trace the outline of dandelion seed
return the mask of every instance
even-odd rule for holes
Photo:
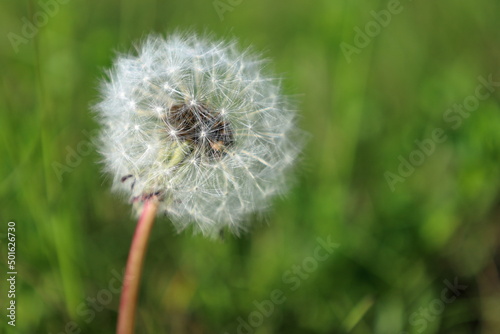
[[[236,233],[246,228],[245,218],[248,214],[265,210],[273,197],[284,192],[288,183],[287,175],[301,149],[301,132],[295,126],[295,115],[281,91],[279,80],[267,76],[263,70],[264,62],[249,51],[239,52],[234,42],[215,41],[207,38],[177,34],[166,38],[151,36],[139,47],[137,56],[118,56],[109,75],[109,80],[102,84],[102,101],[95,107],[102,123],[101,149],[106,169],[113,177],[113,188],[129,197],[139,214],[143,201],[154,195],[158,197],[158,213],[168,215],[179,231],[193,225],[194,230],[214,237],[226,226]]]

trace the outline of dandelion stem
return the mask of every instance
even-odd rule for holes
[[[139,283],[140,283],[142,267],[149,237],[154,221],[158,205],[158,199],[155,196],[145,201],[141,215],[138,221],[135,233],[132,242],[129,255],[127,262],[120,303],[117,328],[117,334],[134,334],[135,314],[137,302]]]

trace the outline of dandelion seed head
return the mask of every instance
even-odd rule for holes
[[[227,227],[235,233],[246,229],[245,219],[251,212],[261,212],[269,206],[273,197],[286,191],[289,181],[287,174],[295,162],[302,146],[302,134],[295,124],[296,116],[287,99],[281,92],[279,80],[266,75],[263,69],[265,62],[248,50],[240,52],[233,41],[220,41],[193,35],[174,34],[167,38],[155,36],[147,38],[139,48],[137,55],[121,55],[117,59],[101,89],[102,101],[95,107],[102,124],[100,149],[106,170],[113,178],[113,189],[126,195],[139,208],[144,199],[155,195],[160,199],[159,212],[168,215],[179,231],[193,225],[195,231],[212,236],[217,235],[221,228]]]

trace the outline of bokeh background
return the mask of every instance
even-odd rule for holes
[[[117,52],[127,52],[150,31],[165,34],[184,29],[239,39],[242,47],[252,45],[273,61],[275,71],[283,75],[285,93],[295,96],[301,127],[311,134],[292,192],[277,201],[264,219],[255,217],[250,234],[211,241],[187,231],[177,235],[167,219],[157,220],[145,263],[137,319],[137,333],[378,333],[382,334],[421,333],[500,333],[499,235],[500,231],[500,86],[480,87],[484,99],[474,99],[482,79],[500,82],[500,2],[495,0],[459,1],[369,1],[365,0],[269,1],[262,0],[178,1],[146,0],[100,1],[57,0],[0,2],[0,64],[2,73],[0,108],[0,333],[114,333],[117,315],[119,278],[125,264],[135,224],[129,205],[110,192],[110,182],[102,175],[91,139],[97,126],[89,108],[98,98],[96,87]],[[17,223],[17,321],[15,329],[6,324],[7,221]],[[324,262],[312,260],[320,238],[339,244]],[[285,301],[259,311],[257,304],[270,299],[274,290],[282,291]],[[428,143],[436,129],[442,129],[442,141],[429,144],[424,154],[416,141]],[[448,110],[466,102],[471,113]],[[412,167],[399,166],[412,157]]]

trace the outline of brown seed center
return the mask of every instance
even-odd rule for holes
[[[191,105],[185,104],[178,104],[171,107],[165,118],[165,123],[170,127],[169,131],[173,130],[177,139],[191,144],[192,150],[196,155],[205,156],[211,159],[218,159],[224,156],[228,148],[234,144],[234,138],[233,131],[228,121],[219,113],[212,110],[203,104],[195,104]]]

